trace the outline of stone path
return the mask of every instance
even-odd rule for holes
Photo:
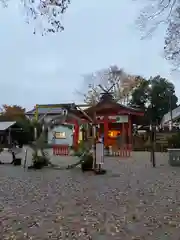
[[[158,239],[179,240],[180,216],[180,168],[174,168],[167,166],[167,154],[157,154],[157,168],[153,169],[149,163],[149,157],[148,153],[133,153],[133,159],[119,160],[116,158],[105,158],[105,167],[108,171],[107,175],[99,176],[95,176],[91,173],[81,173],[80,169],[64,171],[46,169],[35,171],[25,171],[20,167],[14,167],[10,165],[0,165],[0,227],[1,239],[16,239],[20,240],[27,239],[43,240],[52,239],[56,240],[61,239],[76,239],[81,240],[85,239],[104,240],[127,240],[136,239],[154,240]],[[64,158],[65,161],[69,160]]]

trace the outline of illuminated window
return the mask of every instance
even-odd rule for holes
[[[64,132],[56,132],[55,134],[55,138],[58,139],[65,139],[66,137],[66,133]]]
[[[120,131],[114,130],[108,132],[108,136],[112,138],[116,138],[118,135],[119,133],[120,135]]]

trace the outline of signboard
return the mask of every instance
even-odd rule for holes
[[[121,123],[128,123],[128,115],[115,115],[113,116],[108,116],[108,120],[111,120],[109,121],[114,120],[116,121],[114,122]],[[103,122],[104,120],[104,116],[96,116],[96,120],[100,122]]]
[[[118,115],[116,116],[109,116],[108,118],[112,120],[116,120],[117,123],[127,123],[128,121],[128,115]]]
[[[53,138],[56,139],[65,139],[66,137],[66,133],[64,132],[53,132]]]
[[[102,143],[96,143],[96,164],[102,165],[103,163],[104,165],[104,144]]]
[[[161,144],[167,145],[168,143],[168,138],[171,138],[174,134],[170,132],[166,133],[158,133],[157,131],[156,136],[156,143]]]

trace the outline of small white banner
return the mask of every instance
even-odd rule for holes
[[[96,164],[100,164],[100,165],[104,164],[104,144],[102,143],[96,143]]]

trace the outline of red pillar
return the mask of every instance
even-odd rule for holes
[[[75,121],[74,126],[73,142],[73,146],[76,150],[78,146],[79,131],[79,125],[77,121]]]
[[[104,146],[107,146],[108,144],[108,133],[109,129],[108,124],[108,116],[107,116],[105,117],[104,118]]]
[[[128,132],[129,144],[132,144],[132,124],[131,115],[129,115],[128,120]]]
[[[123,148],[125,144],[125,133],[126,135],[125,130],[126,130],[125,127],[125,123],[123,121],[122,126],[122,136],[123,142],[122,140],[123,144]]]

